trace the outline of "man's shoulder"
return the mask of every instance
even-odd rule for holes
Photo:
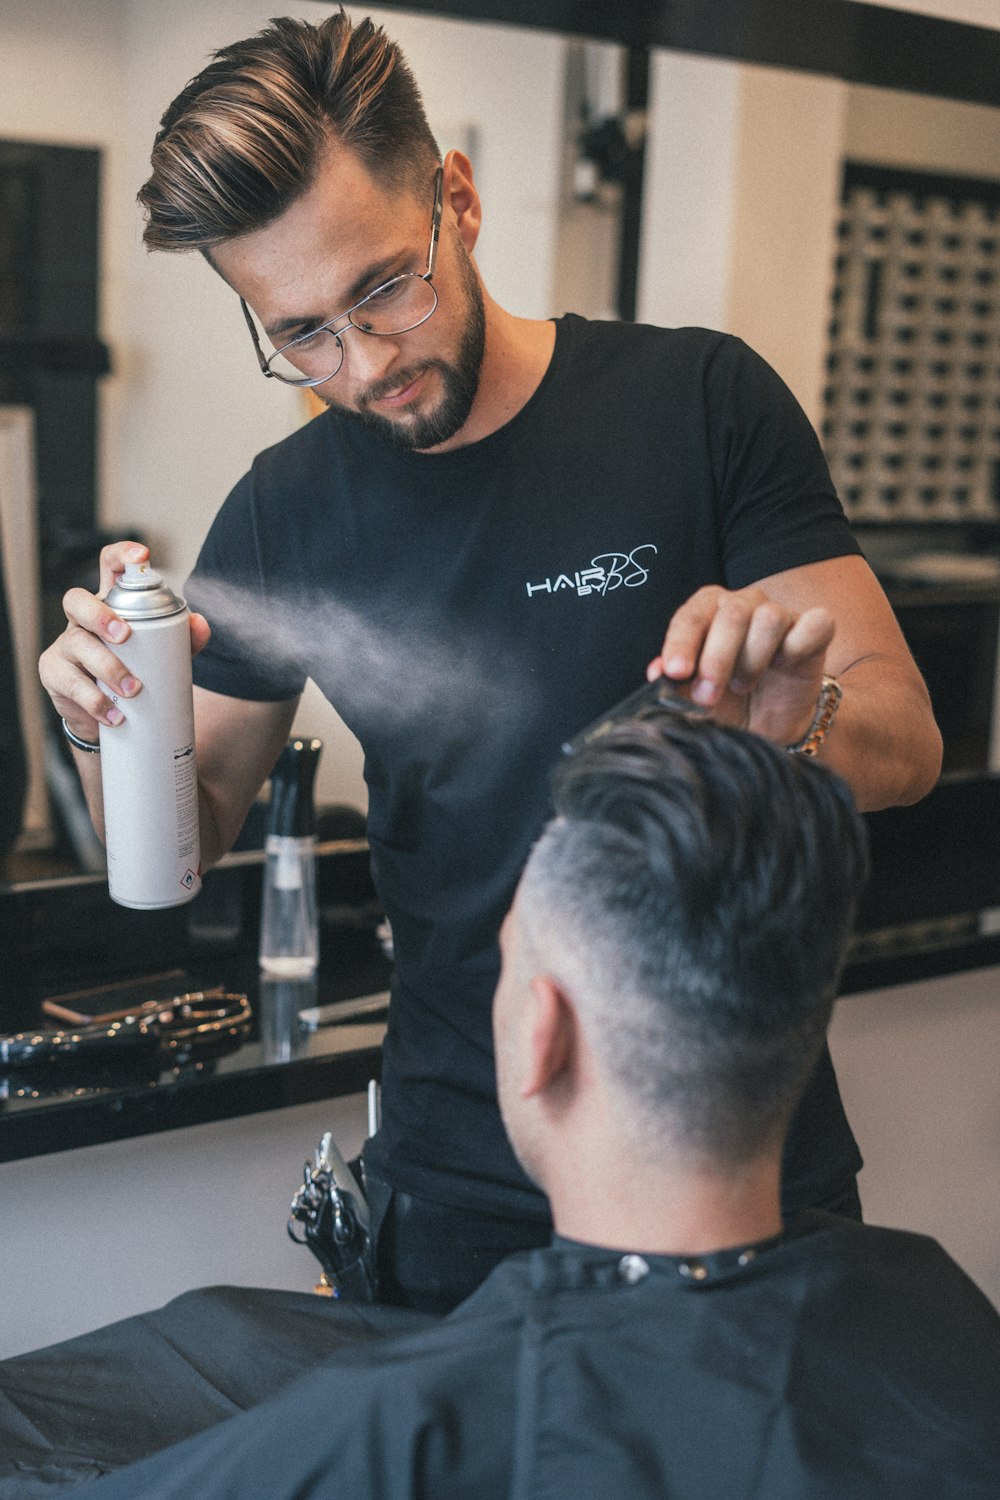
[[[598,350],[625,356],[647,355],[667,359],[715,358],[718,354],[727,352],[737,355],[748,348],[738,337],[727,333],[698,326],[662,326],[639,322],[591,319],[575,314],[567,314],[556,322],[561,341],[578,352]]]
[[[252,462],[252,473],[269,475],[292,474],[305,469],[312,471],[317,458],[335,448],[335,415],[328,410],[314,417],[278,441],[260,450]]]
[[[938,1240],[926,1233],[874,1224],[813,1208],[800,1213],[787,1229],[788,1243],[799,1243],[808,1248],[824,1246],[824,1253],[833,1253],[848,1264],[856,1260],[888,1265],[904,1262],[920,1268],[932,1268],[960,1279],[973,1288],[974,1284]]]
[[[377,459],[358,450],[371,437],[331,410],[316,416],[275,443],[259,450],[248,468],[230,492],[219,514],[225,514],[230,524],[245,523],[252,512],[259,523],[262,516],[273,516],[278,523],[290,524],[297,517],[311,525],[315,518],[317,503],[326,504],[351,492],[351,476]]]
[[[765,359],[735,334],[697,326],[664,327],[651,324],[590,320],[569,313],[557,321],[558,336],[557,349],[564,364],[579,378],[588,370],[606,391],[624,386],[641,393],[646,389],[661,395],[664,389],[676,390],[678,397],[695,397],[701,391],[709,402],[726,398],[726,393],[738,388],[752,398],[757,394],[769,400],[774,398],[779,379]]]
[[[803,1216],[789,1242],[790,1260],[799,1264],[803,1283],[820,1318],[841,1307],[848,1321],[867,1331],[873,1340],[884,1339],[889,1347],[944,1351],[964,1347],[969,1360],[993,1361],[1000,1372],[1000,1314],[976,1284],[936,1239],[921,1233],[866,1224],[815,1211]]]

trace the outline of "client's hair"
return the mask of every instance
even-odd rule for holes
[[[866,832],[846,784],[828,770],[753,735],[665,709],[617,727],[564,761],[554,778],[556,816],[532,851],[518,894],[519,925],[528,963],[549,972],[569,990],[588,1023],[588,1034],[632,1117],[635,1137],[655,1152],[666,1138],[718,1163],[738,1167],[780,1138],[821,1051],[856,906],[867,872]]]
[[[354,25],[342,10],[317,24],[279,17],[256,35],[217,51],[211,63],[187,85],[164,114],[151,156],[152,174],[137,196],[148,214],[144,242],[150,249],[209,251],[214,244],[266,227],[308,189],[325,150],[332,142],[354,151],[374,177],[396,190],[418,187],[437,165],[439,155],[413,75],[398,46],[368,17]]]

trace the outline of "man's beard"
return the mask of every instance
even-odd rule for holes
[[[462,279],[468,305],[468,319],[455,362],[433,359],[399,372],[364,393],[357,406],[344,407],[332,400],[327,402],[334,410],[355,418],[380,438],[396,447],[410,451],[430,449],[451,439],[467,421],[477,394],[485,349],[486,325],[483,293],[470,259],[460,246]],[[434,410],[397,421],[371,409],[370,404],[393,391],[401,389],[423,372],[437,370],[444,391]]]

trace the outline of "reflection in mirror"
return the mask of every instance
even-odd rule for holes
[[[818,427],[822,424],[831,289],[843,164],[853,158],[939,173],[989,175],[1000,158],[1000,111],[849,86],[834,79],[658,50],[650,58],[648,114],[635,107],[623,50],[535,30],[371,8],[408,52],[442,150],[456,146],[471,153],[486,215],[476,260],[494,297],[517,314],[543,317],[572,309],[594,316],[615,316],[621,307],[620,247],[628,171],[647,125],[641,233],[636,250],[636,316],[663,324],[701,324],[739,333],[779,370]],[[142,536],[175,587],[182,585],[217,506],[261,448],[279,440],[311,415],[302,394],[261,381],[235,297],[197,256],[146,255],[134,192],[147,175],[149,149],[162,110],[216,47],[265,25],[275,10],[272,0],[230,0],[225,6],[98,0],[82,8],[70,0],[7,0],[1,25],[8,65],[0,110],[0,137],[100,151],[100,268],[97,331],[110,350],[111,372],[98,380],[94,512],[74,523],[98,536]],[[359,751],[329,707],[307,692],[297,725],[327,741],[319,800],[366,805]],[[81,857],[57,798],[49,822],[58,868],[72,868]],[[57,630],[62,579],[44,603],[43,632]],[[78,566],[79,580],[92,587],[96,544]],[[72,223],[64,227],[66,246],[76,243]]]
[[[996,671],[1000,584],[1000,190],[994,176],[1000,156],[1000,110],[724,61],[662,53],[653,60],[639,316],[659,324],[702,323],[738,334],[767,358],[788,382],[823,438],[839,490],[927,680],[945,740],[945,771],[979,771],[1000,764]]]

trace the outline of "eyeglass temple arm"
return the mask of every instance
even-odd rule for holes
[[[268,367],[267,360],[262,349],[256,327],[251,314],[244,299],[240,297],[239,302],[252,339],[259,366],[262,374],[267,378],[273,378],[273,373]]]
[[[430,244],[428,258],[428,264],[425,279],[432,277],[435,264],[443,212],[443,167],[439,166],[436,173],[435,186],[435,193]]]

